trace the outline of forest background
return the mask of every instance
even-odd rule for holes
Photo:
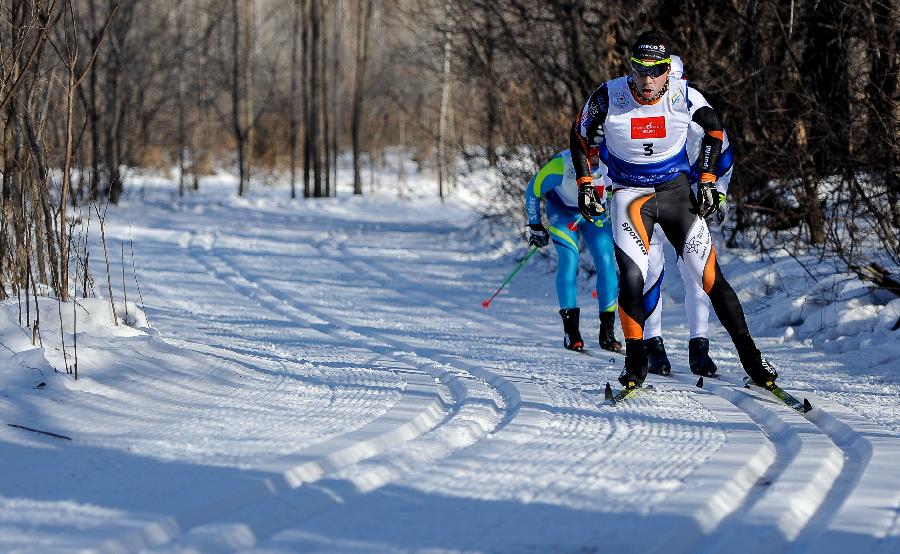
[[[289,179],[291,197],[335,197],[339,156],[352,157],[353,192],[363,193],[364,169],[384,166],[389,155],[407,155],[436,177],[435,195],[445,196],[460,171],[482,166],[496,171],[501,184],[483,202],[484,217],[521,219],[522,189],[537,167],[567,145],[568,128],[586,98],[599,83],[627,72],[629,45],[641,31],[655,27],[667,33],[686,66],[686,75],[722,114],[737,158],[729,198],[734,213],[728,243],[764,249],[777,244],[798,252],[815,249],[845,270],[900,294],[900,285],[890,271],[900,266],[900,51],[900,0],[680,1],[606,2],[559,0],[0,0],[0,129],[2,133],[2,206],[0,214],[0,296],[87,293],[92,270],[86,228],[124,195],[132,169],[170,170],[182,196],[200,186],[200,178],[222,167],[238,176],[237,194],[279,179]]]

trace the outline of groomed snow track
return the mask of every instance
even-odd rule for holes
[[[219,363],[238,364],[252,374],[256,360],[280,363],[284,373],[273,384],[296,378],[341,391],[352,389],[363,405],[368,391],[381,391],[382,404],[291,449],[281,443],[277,455],[240,462],[247,479],[150,519],[91,550],[105,553],[155,550],[170,552],[416,551],[555,552],[897,552],[900,548],[900,438],[829,398],[790,387],[792,367],[784,367],[784,387],[816,406],[805,418],[769,396],[743,388],[735,362],[720,363],[721,376],[699,389],[676,352],[673,378],[649,378],[656,390],[614,407],[602,403],[603,384],[618,375],[622,357],[597,351],[590,357],[561,349],[551,276],[542,262],[532,264],[488,312],[479,302],[515,260],[499,251],[482,251],[452,219],[423,223],[409,207],[402,216],[389,206],[369,211],[359,202],[359,213],[320,206],[297,215],[295,207],[214,205],[199,213],[150,209],[145,224],[183,231],[140,242],[147,310],[170,343]],[[241,330],[241,341],[232,343],[224,333],[214,345],[174,308],[175,276],[154,272],[154,265],[182,267],[223,294],[191,299],[195,306],[224,298],[233,303],[229,331]],[[328,348],[366,361],[345,374],[328,370]],[[244,309],[265,315],[244,326],[234,315]],[[196,315],[195,326],[213,330],[223,321]],[[301,342],[278,338],[283,328],[304,337]],[[597,326],[587,316],[581,318],[587,339]],[[326,344],[313,362],[303,348]],[[311,425],[300,411],[295,426]],[[676,321],[681,307],[671,307],[671,321]]]

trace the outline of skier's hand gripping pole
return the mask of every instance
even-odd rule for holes
[[[536,246],[532,246],[529,250],[524,258],[508,276],[500,286],[489,299],[483,301],[481,305],[485,308],[488,308],[493,300],[505,287],[509,283],[528,261],[537,251],[540,248]]]

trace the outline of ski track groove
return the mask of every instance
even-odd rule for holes
[[[845,451],[849,464],[856,470],[844,477],[842,489],[846,489],[840,503],[832,505],[835,512],[828,520],[826,529],[814,539],[810,552],[828,548],[844,551],[848,550],[880,552],[895,552],[898,540],[897,523],[900,512],[900,475],[895,468],[900,457],[900,442],[888,436],[882,428],[837,402],[810,395],[817,409],[811,412],[811,419]]]
[[[498,391],[506,400],[505,407],[496,406],[506,414],[500,427],[511,421],[522,401],[520,392],[515,384],[507,378],[487,370],[477,364],[465,360],[458,356],[441,352],[436,348],[423,355],[421,347],[371,327],[362,327],[350,323],[340,316],[325,315],[320,308],[312,306],[308,303],[300,303],[274,286],[266,283],[264,278],[254,282],[258,288],[273,298],[272,304],[278,303],[289,308],[292,313],[313,313],[315,320],[308,322],[310,326],[321,331],[332,331],[338,329],[349,332],[371,340],[365,347],[383,355],[396,357],[396,351],[412,351],[425,360],[426,366],[444,364],[464,370]],[[221,259],[225,260],[230,267],[241,267],[231,256],[221,255]],[[241,275],[242,280],[247,280],[246,275]]]
[[[283,456],[274,462],[255,464],[273,473],[272,478],[256,480],[239,490],[232,490],[212,502],[203,502],[169,518],[144,525],[138,530],[127,533],[100,546],[100,552],[121,552],[161,545],[177,538],[183,531],[221,517],[244,505],[264,499],[273,494],[296,487],[305,482],[315,481],[328,472],[350,465],[392,444],[405,441],[419,434],[441,419],[437,416],[446,412],[445,401],[433,379],[400,362],[389,360],[387,365],[407,383],[402,397],[385,415],[363,424],[361,428],[328,439],[296,454]],[[399,422],[391,422],[391,413],[398,410],[402,415]],[[364,408],[367,399],[360,399],[358,408]],[[196,260],[203,265],[203,260],[195,256]],[[402,406],[409,397],[409,406]],[[233,287],[233,282],[223,278]]]
[[[536,439],[549,425],[550,420],[545,408],[550,405],[547,397],[534,389],[529,383],[516,384],[507,378],[454,355],[450,355],[437,351],[431,352],[424,359],[461,368],[489,386],[498,390],[507,401],[502,419],[490,433],[493,438],[492,445],[503,436],[511,435],[518,444],[527,437],[531,440]],[[335,327],[343,325],[345,329],[387,344],[387,348],[369,343],[367,347],[385,354],[397,356],[391,350],[398,348],[410,349],[417,352],[417,356],[422,357],[421,349],[392,337],[387,337],[382,333],[373,333],[371,328],[360,329],[341,320],[335,325],[333,317],[325,316],[320,310],[298,302],[293,298],[285,295],[273,287],[264,283],[262,279],[251,281],[236,268],[242,267],[232,257],[222,255],[217,257],[225,262],[237,275],[243,281],[255,283],[256,289],[272,299],[262,300],[257,293],[257,300],[283,309],[285,305],[301,313],[312,312],[316,319],[327,323],[316,323],[323,330],[331,330]],[[227,277],[225,280],[234,285],[233,280]]]
[[[443,312],[449,312],[458,313],[459,308],[457,304],[448,303],[430,296],[424,299],[423,295],[417,293],[417,288],[414,283],[404,278],[400,277],[400,280],[405,281],[405,293],[409,296],[417,296],[424,301],[427,300],[431,304],[436,304],[441,307]],[[384,288],[397,287],[397,277],[401,275],[399,271],[395,276],[394,283],[386,283],[386,275],[383,271],[376,277],[386,286]],[[346,250],[340,247],[341,241],[338,247],[345,255],[345,259],[352,258]],[[550,472],[551,475],[559,476],[566,472]],[[590,455],[585,453],[583,456],[574,458],[575,460],[579,460]],[[544,486],[542,490],[549,487],[549,483]],[[367,272],[367,276],[372,276],[372,272]],[[446,306],[450,306],[453,310],[448,310]],[[594,449],[586,449],[587,452],[591,452]],[[475,312],[482,316],[484,315],[479,312]],[[577,463],[573,463],[572,466],[577,466]],[[517,328],[520,332],[523,330]],[[651,433],[655,431],[651,430]]]
[[[741,386],[721,384],[710,378],[703,388],[725,399],[753,419],[771,440],[775,447],[775,460],[766,473],[760,476],[757,489],[747,496],[746,501],[731,517],[723,521],[724,529],[718,529],[708,552],[744,549],[754,550],[764,548],[775,552],[787,548],[805,528],[809,531],[808,524],[822,506],[832,486],[843,468],[843,452],[827,435],[798,413],[780,403],[767,402],[763,395],[752,394]],[[760,536],[752,530],[761,524],[779,532]]]
[[[253,298],[258,302],[291,319],[296,319],[297,313],[312,312],[320,322],[309,322],[311,326],[320,331],[332,331],[339,328],[365,337],[372,334],[368,329],[360,331],[342,321],[335,323],[333,318],[326,317],[321,311],[305,305],[301,307],[295,302],[278,293],[274,288],[257,281],[251,281],[238,269],[239,265],[232,263],[224,263],[233,271],[230,275],[198,257],[208,270],[218,276],[232,287],[237,287],[243,293]],[[466,404],[468,386],[461,380],[459,375],[449,375],[445,371],[436,376],[432,375],[436,381],[440,380],[446,386],[453,391],[454,400],[445,401],[445,417],[423,433],[433,433],[435,429],[444,428],[459,412]],[[382,341],[383,345],[368,343],[366,348],[384,357],[400,361],[395,349],[409,346],[381,336],[368,337],[377,341]],[[507,424],[514,416],[510,414],[507,405],[497,405],[496,400],[488,399],[485,402],[491,405],[492,410],[506,413],[500,423]],[[495,375],[483,375],[488,377],[485,383],[492,381],[504,387],[506,395],[516,395],[514,386]],[[298,475],[297,485],[318,480],[321,476]],[[470,432],[471,436],[478,440],[489,432],[496,432],[496,428]],[[203,256],[224,262],[231,261],[226,257],[207,252]],[[426,359],[425,363],[413,361],[413,365],[421,369],[425,366],[434,365],[436,360]],[[269,522],[262,536],[267,536],[276,530]],[[213,534],[227,539],[232,535],[226,531]],[[191,529],[197,529],[202,537],[204,525],[194,525]],[[419,434],[406,440],[418,440],[423,434]],[[376,451],[362,458],[381,455]],[[221,543],[214,546],[217,550],[224,547]],[[197,258],[197,251],[192,249],[192,254]],[[373,470],[369,472],[370,476],[378,472]],[[425,367],[424,371],[436,372]],[[464,426],[471,428],[471,423]],[[247,290],[251,287],[257,290]],[[259,519],[256,526],[260,526]]]
[[[882,456],[878,463],[880,471],[870,471],[874,441],[865,435],[883,435],[883,430],[839,404],[809,395],[815,409],[804,417],[774,398],[745,389],[742,383],[721,377],[717,380],[707,380],[704,389],[725,399],[752,417],[772,441],[777,452],[785,434],[796,444],[789,445],[791,462],[776,459],[770,470],[759,476],[759,484],[766,489],[750,493],[742,504],[723,522],[725,529],[715,529],[716,538],[702,549],[711,552],[727,550],[752,552],[793,550],[794,543],[810,545],[809,552],[835,548],[836,540],[840,550],[860,550],[859,540],[869,541],[874,551],[887,544],[871,537],[896,539],[891,522],[900,506],[900,477],[894,469],[887,469],[900,455],[900,448],[895,441],[884,440]],[[889,472],[895,476],[888,485],[889,497],[873,514],[874,522],[864,523],[866,533],[853,535],[840,531],[845,529],[843,511],[850,506],[871,503],[871,498],[884,493],[884,476]],[[777,527],[782,534],[773,544],[770,533],[764,538],[749,539],[754,522],[743,521],[743,516],[752,516],[754,511],[780,514]],[[787,470],[800,475],[813,474],[805,483],[787,484],[780,480]],[[689,374],[672,374],[685,384],[693,379]],[[810,427],[815,428],[829,443],[807,433]],[[781,507],[776,497],[777,489],[788,489],[781,493]],[[800,501],[790,502],[790,494],[796,494]],[[860,488],[860,481],[874,481]],[[829,412],[841,413],[840,419]],[[867,477],[873,473],[879,477]]]
[[[309,415],[313,416],[314,421],[319,419],[323,429],[327,429],[332,423],[336,423],[342,424],[344,417],[354,418],[360,415],[365,416],[366,413],[370,412],[374,405],[370,408],[354,399],[359,391],[349,390],[349,394],[345,391],[341,391],[340,402],[345,403],[349,406],[355,403],[358,405],[357,409],[362,411],[355,416],[350,414],[348,410],[338,410],[333,414],[335,418],[334,422],[329,421],[326,417],[325,419],[315,417],[315,409],[321,406],[313,405],[311,406],[300,401],[296,406],[298,416],[312,411]],[[241,390],[246,392],[248,397],[254,397],[263,396],[265,392],[257,389],[256,387],[247,387],[246,385],[258,381],[263,384],[266,379],[257,379],[256,377],[264,377],[267,373],[270,375],[276,375],[274,379],[281,379],[280,373],[272,368],[257,367],[252,373],[247,373],[240,378],[250,378],[250,383],[241,383]],[[248,350],[253,350],[255,346],[257,350],[260,345],[251,340],[249,341],[242,337],[247,334],[248,330],[252,331],[266,328],[262,325],[242,325],[240,330],[236,331],[234,335],[229,337],[230,341],[233,342],[248,344]],[[329,404],[338,405],[337,399],[339,398],[337,394],[340,387],[337,388],[326,383],[327,379],[323,379],[321,383],[315,384],[309,383],[305,386],[321,387],[324,386],[328,387],[330,397]],[[187,271],[182,271],[180,275],[197,275],[198,271],[191,271],[190,267]],[[301,371],[293,376],[299,381],[302,381],[302,371],[304,368],[300,367]],[[293,402],[287,402],[282,405],[289,408]],[[393,375],[386,372],[381,374],[381,380],[387,375]],[[286,397],[289,401],[296,397],[297,394]],[[318,395],[314,395],[309,400],[317,400]],[[220,364],[217,369],[227,369]],[[277,383],[271,390],[278,390]],[[237,349],[233,348],[228,351],[234,352]],[[254,332],[256,336],[260,336],[260,333]],[[374,398],[369,394],[369,399]],[[233,354],[230,358],[232,358],[237,354]],[[265,342],[261,341],[265,346]],[[355,373],[351,371],[347,373]],[[394,391],[399,392],[399,390]]]
[[[383,286],[383,288],[390,289],[390,284],[386,282],[387,274],[380,270],[379,275],[368,270],[367,275],[372,276],[376,276]],[[442,311],[450,311],[457,312],[459,306],[452,306],[451,309],[447,309],[448,304],[442,300],[437,300],[433,297],[428,299],[432,304],[436,303],[442,307]],[[337,241],[338,250],[345,254],[344,259],[354,259],[342,246],[344,241]],[[406,281],[407,291],[417,291],[415,284],[404,278],[401,278],[401,280]],[[556,472],[545,472],[543,475],[547,476],[552,474],[556,478],[560,477],[560,473]],[[546,490],[550,486],[550,482],[547,482],[541,487],[541,491]],[[237,265],[232,258],[228,260],[232,262],[231,265],[232,267],[236,267]],[[589,455],[586,454],[574,459],[580,460]],[[360,264],[353,264],[359,269],[365,270],[369,268],[360,268]],[[440,359],[442,356],[436,356],[432,354],[432,358]],[[382,333],[378,337],[385,341],[385,339]],[[284,301],[289,302],[290,300],[283,297],[280,298]],[[421,297],[422,296],[414,292],[412,295]],[[330,244],[330,246],[335,246],[333,240]],[[260,279],[255,282],[259,283]],[[484,315],[479,313],[479,317],[480,316]],[[365,334],[364,332],[359,334]],[[322,253],[321,250],[320,248],[320,253]],[[271,289],[269,292],[271,293]],[[365,331],[369,331],[368,329]],[[275,296],[278,297],[278,295]]]
[[[610,542],[662,552],[707,551],[778,552],[799,544],[813,552],[821,549],[889,552],[900,531],[900,476],[894,467],[900,453],[897,439],[884,438],[881,430],[842,405],[809,395],[816,409],[805,418],[776,400],[748,391],[730,379],[709,380],[702,391],[693,387],[691,374],[674,374],[657,396],[637,397],[622,405],[596,407],[603,387],[582,381],[566,383],[527,376],[440,346],[427,347],[399,321],[388,327],[368,322],[366,313],[355,319],[316,301],[302,302],[281,287],[296,285],[283,277],[250,273],[239,260],[253,260],[252,251],[199,245],[193,239],[185,251],[210,274],[269,311],[321,333],[343,336],[362,346],[385,371],[395,373],[402,382],[417,372],[429,375],[442,413],[404,439],[335,462],[329,467],[284,474],[288,484],[266,482],[271,490],[230,498],[230,505],[192,521],[179,521],[173,534],[170,520],[148,531],[169,535],[157,545],[179,538],[176,551],[230,551],[253,546],[293,524],[352,508],[355,500],[387,483],[427,472],[453,472],[452,466],[547,442],[569,450],[585,435],[591,436],[590,447],[572,450],[562,463],[541,463],[540,480],[520,501],[522,506],[498,520],[485,523],[484,533],[473,533],[466,547],[493,549],[497,526],[513,526],[524,505],[564,490],[577,496],[585,479],[598,478],[597,467],[616,469],[616,443],[627,443],[638,449],[646,437],[664,436],[679,424],[640,419],[669,406],[661,396],[677,394],[693,401],[723,425],[724,442],[684,476],[677,473],[690,465],[691,446],[708,446],[711,438],[684,433],[685,450],[670,453],[674,469],[648,469],[647,478],[681,481],[680,488],[643,499],[648,514],[680,514],[690,521],[670,519],[653,536],[633,537],[613,533]],[[473,318],[518,337],[533,337],[546,344],[546,335],[447,299],[463,277],[437,270],[452,263],[442,261],[423,268],[422,276],[447,297],[428,294],[406,275],[408,265],[389,272],[377,257],[360,254],[381,251],[347,244],[363,234],[320,232],[312,242],[322,266],[362,274],[381,285],[370,290],[375,300],[389,303],[401,296],[446,315],[450,326]],[[258,357],[281,368],[261,379],[271,388],[254,387],[249,396],[261,399],[284,388],[293,354],[277,344],[268,343],[271,357]],[[283,241],[216,233],[213,240],[284,249]],[[257,372],[252,362],[238,361],[238,351],[210,346],[223,361]],[[754,539],[747,538],[754,525],[766,525],[780,533]],[[862,511],[872,515],[871,520],[846,522],[845,514]],[[237,331],[255,326],[263,336],[269,330],[264,322],[235,325]],[[333,405],[338,384],[324,376],[321,384],[329,388]],[[327,288],[334,275],[305,284]],[[347,386],[368,390],[364,381],[355,381]],[[284,467],[275,462],[265,469],[278,473]],[[872,495],[889,495],[875,507]],[[457,431],[466,437],[459,443],[450,439]],[[368,399],[360,394],[355,400],[361,408]],[[869,535],[849,534],[862,526]],[[790,502],[792,496],[803,497],[803,502]],[[373,387],[385,383],[373,376]],[[354,435],[353,431],[326,441]],[[596,500],[585,492],[585,502]]]
[[[689,532],[682,528],[675,529],[670,537],[661,543],[659,549],[671,550],[677,543],[679,551],[688,551],[694,548],[696,542],[702,538],[702,534],[711,531],[717,524],[710,525],[710,521],[721,523],[722,518],[727,518],[729,514],[714,514],[710,506],[714,501],[722,502],[722,491],[727,488],[733,502],[735,497],[743,497],[743,503],[757,504],[758,499],[749,496],[752,486],[763,477],[763,470],[771,471],[765,477],[773,481],[784,473],[792,460],[796,460],[804,447],[801,443],[787,450],[782,440],[770,441],[764,440],[755,442],[751,448],[748,461],[736,469],[732,478],[724,481],[723,487],[708,495],[706,502],[695,503],[696,513],[704,513],[705,519],[697,522],[697,528]],[[767,425],[760,422],[765,419],[759,410],[748,410],[741,407],[740,403],[731,401],[732,406],[748,415],[747,423],[758,424],[764,434],[774,436],[786,433],[773,431],[778,424],[770,420]],[[423,294],[400,272],[396,272],[393,277],[394,281],[400,280],[405,282],[406,287],[413,295],[440,307],[447,311],[458,312],[459,306],[434,298],[422,298]],[[390,286],[386,278],[387,274],[377,261],[372,263],[380,269],[375,275],[383,286]],[[720,416],[728,417],[728,408],[706,405],[708,409],[716,410]],[[840,467],[840,459],[835,462],[836,448],[827,453],[831,456],[825,461],[826,465],[836,463]],[[748,510],[746,506],[733,503],[731,514],[742,513]],[[353,259],[342,241],[337,247],[348,258]],[[491,321],[498,327],[510,327],[504,322]],[[798,522],[795,521],[793,532],[795,537]],[[483,321],[485,314],[476,312]],[[760,509],[765,510],[765,502],[763,502]],[[770,497],[777,497],[777,493],[771,493]],[[521,328],[517,328],[518,332],[522,332]]]

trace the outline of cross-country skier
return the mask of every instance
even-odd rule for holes
[[[647,354],[643,338],[646,315],[643,292],[649,264],[648,255],[654,226],[658,223],[694,278],[709,296],[717,315],[733,341],[744,369],[753,381],[764,386],[778,377],[776,370],[759,352],[749,331],[739,299],[719,268],[710,234],[704,219],[720,209],[715,188],[717,163],[722,150],[723,128],[719,115],[699,92],[681,79],[669,77],[671,59],[668,39],[659,31],[648,31],[639,36],[632,48],[632,74],[609,81],[597,88],[585,104],[570,133],[570,148],[579,186],[578,201],[581,214],[590,221],[603,214],[603,186],[594,187],[588,157],[589,145],[601,145],[614,190],[610,208],[620,283],[619,312],[626,343],[626,362],[618,381],[628,388],[640,386],[648,374]],[[689,181],[691,166],[687,154],[688,127],[693,123],[705,130],[700,146],[699,175],[696,195],[692,192]]]
[[[564,330],[564,347],[581,352],[585,346],[579,329],[580,309],[577,303],[577,277],[580,247],[579,236],[587,246],[593,259],[597,273],[596,286],[600,321],[599,344],[602,349],[619,352],[623,346],[614,338],[615,314],[618,285],[614,256],[611,227],[606,217],[599,217],[596,222],[589,223],[579,218],[578,193],[570,150],[564,150],[555,156],[539,170],[526,187],[525,196],[526,211],[530,230],[529,245],[544,247],[552,240],[557,253],[556,289]],[[541,223],[541,198],[546,199],[546,207],[549,230]],[[595,148],[592,154],[596,157],[597,153]]]
[[[648,272],[645,283],[644,300],[647,317],[644,329],[644,341],[647,352],[649,373],[667,375],[671,368],[662,337],[661,313],[662,309],[661,287],[664,276],[664,250],[665,238],[658,224],[654,228],[650,246]],[[677,264],[684,285],[685,295],[685,309],[690,330],[690,338],[688,348],[690,370],[697,375],[712,376],[718,369],[709,355],[708,322],[710,305],[708,297],[679,257]],[[716,202],[719,208],[713,216],[719,225],[724,221],[727,211],[726,195],[733,168],[733,154],[727,135],[723,130],[723,144],[716,168]],[[696,187],[699,177],[699,161],[700,145],[705,131],[697,124],[691,124],[688,129],[687,151],[692,167],[690,178],[691,185]],[[679,56],[672,55],[670,78],[685,79],[683,62]]]

